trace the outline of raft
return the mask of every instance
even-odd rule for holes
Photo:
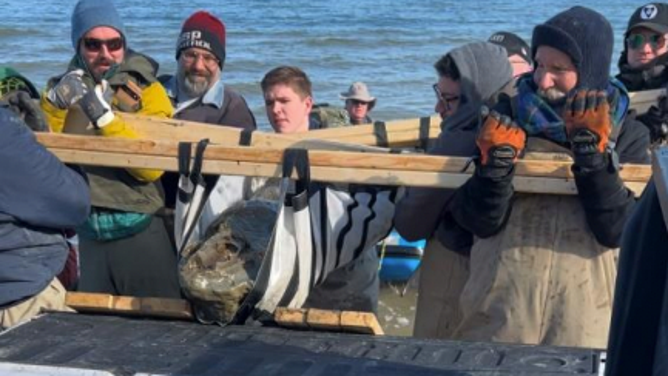
[[[379,278],[383,282],[407,282],[415,273],[420,265],[426,243],[426,241],[422,240],[414,242],[410,242],[401,237],[395,229],[384,241],[379,244],[378,251],[380,262]]]

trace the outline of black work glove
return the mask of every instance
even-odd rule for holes
[[[668,133],[668,97],[662,96],[657,104],[650,107],[647,112],[638,116],[637,119],[643,123],[649,130],[652,143],[658,143],[667,139]]]
[[[62,110],[70,108],[71,106],[75,104],[89,91],[82,80],[83,70],[78,69],[70,72],[62,76],[57,84],[47,92],[47,98],[50,103]]]
[[[3,102],[2,106],[11,110],[23,120],[30,129],[36,132],[48,132],[49,130],[46,120],[37,102],[33,100],[27,92],[21,90],[17,90],[7,94],[2,98]]]

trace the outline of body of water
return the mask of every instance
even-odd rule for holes
[[[115,4],[125,21],[129,46],[154,58],[161,64],[160,73],[173,73],[175,69],[175,44],[183,21],[196,10],[205,9],[222,18],[227,28],[227,58],[223,74],[226,83],[244,95],[260,123],[267,126],[259,84],[265,72],[278,65],[296,65],[304,69],[312,80],[316,101],[340,105],[339,93],[346,90],[352,81],[365,81],[379,101],[372,114],[377,119],[385,120],[423,116],[433,113],[434,96],[430,86],[437,80],[432,63],[455,46],[475,40],[484,40],[495,31],[503,30],[515,32],[529,41],[533,27],[568,7],[579,4],[588,6],[604,14],[615,29],[616,48],[613,62],[617,61],[622,44],[622,36],[631,13],[646,1],[606,0],[546,2],[521,0],[501,1],[418,0],[410,2],[386,0],[343,0],[331,1],[311,0],[237,0],[229,1],[199,0],[187,1],[177,0],[143,1],[116,0]],[[39,1],[35,0],[12,1],[0,0],[0,6],[5,15],[0,26],[0,64],[14,66],[42,88],[49,77],[63,72],[74,51],[70,41],[70,17],[76,1],[72,0]]]

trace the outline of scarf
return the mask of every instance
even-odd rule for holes
[[[541,97],[537,94],[532,75],[527,75],[520,78],[517,85],[518,91],[515,104],[516,112],[515,120],[520,127],[524,129],[529,137],[541,137],[565,146],[568,142],[565,125],[560,115]],[[608,99],[611,109],[610,114],[612,119],[613,135],[618,134],[621,125],[629,108],[630,100],[624,85],[615,79],[611,78],[606,89]],[[615,136],[610,138],[614,140]]]

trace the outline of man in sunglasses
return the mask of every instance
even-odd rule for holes
[[[472,235],[467,279],[457,300],[459,316],[449,323],[450,338],[458,340],[485,341],[598,348],[606,347],[612,307],[612,292],[615,284],[617,251],[625,224],[635,205],[634,193],[625,186],[619,175],[619,163],[649,163],[647,128],[627,116],[629,99],[622,84],[609,77],[613,46],[613,32],[610,23],[600,14],[590,9],[577,6],[561,12],[533,29],[532,54],[535,65],[533,75],[520,75],[512,91],[503,96],[491,110],[483,111],[475,142],[478,156],[472,176],[457,190],[441,212],[441,220]],[[571,195],[515,193],[516,162],[519,158],[568,161],[578,193]]]
[[[176,50],[177,70],[176,75],[161,76],[160,80],[164,85],[175,109],[174,118],[251,130],[256,130],[256,121],[244,98],[223,82],[222,75],[226,54],[225,46],[226,40],[226,29],[222,21],[209,12],[197,11],[184,21],[178,40]],[[167,208],[174,208],[178,183],[178,173],[165,173],[162,178]]]
[[[82,291],[149,297],[181,297],[176,271],[176,256],[162,217],[155,215],[165,206],[159,183],[162,171],[143,169],[118,169],[98,167],[85,167],[92,198],[92,211],[85,224],[79,227],[81,277],[78,288]],[[45,113],[51,130],[55,132],[67,131],[69,126],[65,121],[71,112],[82,113],[100,137],[139,138],[138,134],[131,124],[123,120],[123,112],[162,117],[171,117],[173,109],[165,90],[156,78],[157,64],[149,58],[129,49],[123,22],[111,1],[81,0],[74,7],[71,26],[71,40],[75,53],[65,73],[50,80],[41,99],[41,106]]]
[[[617,77],[626,87],[631,92],[664,88],[668,85],[668,45],[665,40],[668,35],[668,4],[662,3],[649,3],[636,9],[629,20],[627,29],[624,35],[624,48],[618,64],[620,72]],[[665,141],[668,134],[668,99],[662,97],[656,105],[652,106],[646,113],[638,115],[638,119],[649,128],[653,145]]]

